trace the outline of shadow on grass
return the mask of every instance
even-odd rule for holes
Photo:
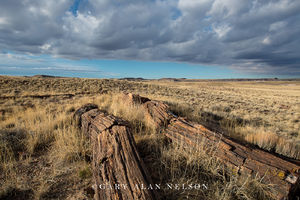
[[[6,191],[1,194],[0,192],[0,200],[18,200],[33,199],[33,195],[34,195],[33,191],[30,189],[26,190],[22,190],[15,188],[8,188]]]

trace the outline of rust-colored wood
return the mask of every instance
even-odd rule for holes
[[[240,176],[247,176],[249,175],[263,177],[263,180],[268,183],[274,184],[274,187],[278,193],[277,198],[280,199],[290,198],[294,195],[299,195],[300,175],[300,166],[294,162],[294,163],[257,148],[243,145],[227,137],[221,136],[223,135],[211,131],[199,124],[189,122],[182,118],[175,116],[168,110],[168,106],[162,102],[152,101],[149,100],[142,104],[157,126],[164,127],[162,132],[173,141],[182,144],[187,147],[198,148],[205,149],[207,153],[210,153],[216,156],[232,170],[233,174]],[[131,103],[141,103],[138,99],[138,95],[135,95],[135,98],[130,98],[133,102]]]
[[[139,104],[143,105],[146,111],[146,115],[148,115],[149,119],[152,119],[156,128],[162,128],[169,124],[169,121],[175,116],[170,112],[169,111],[169,106],[166,104],[160,101],[154,101],[149,99],[145,97],[142,97],[138,95],[130,93],[124,93],[124,101],[125,101],[132,104]]]
[[[274,184],[274,187],[278,193],[278,199],[284,199],[291,195],[295,194],[296,190],[299,186],[299,178],[300,166],[272,154],[256,148],[247,147],[230,139],[213,132],[198,124],[191,123],[181,118],[175,118],[170,121],[169,126],[165,129],[164,134],[175,142],[189,144],[184,146],[196,148],[201,146],[201,149],[205,149],[210,153],[216,156],[228,166],[228,168],[232,170],[233,174],[239,176],[258,175],[259,177],[263,177],[264,182]]]
[[[155,190],[147,189],[143,189],[149,187],[154,186],[144,164],[137,151],[135,142],[127,123],[121,119],[105,113],[97,109],[93,109],[81,115],[81,125],[82,129],[90,138],[93,151],[93,157],[92,161],[93,169],[93,175],[95,182],[95,200],[114,200],[116,199],[131,200],[139,199],[144,200],[158,199],[158,196]]]
[[[86,123],[84,122],[83,122],[81,117],[82,117],[83,114],[93,109],[99,108],[98,107],[98,106],[94,104],[88,103],[90,104],[85,104],[85,105],[76,110],[73,116],[73,117],[75,120],[77,124],[77,126],[82,127],[82,123]]]

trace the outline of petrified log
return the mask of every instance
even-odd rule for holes
[[[138,95],[130,93],[125,93],[125,99],[124,97],[125,102],[127,100],[129,100],[129,102],[134,103],[132,102],[136,103],[143,104],[147,102],[148,101],[149,101],[151,100],[145,97],[142,97]]]
[[[142,97],[138,95],[130,93],[124,93],[124,100],[131,104],[139,104],[143,105],[146,111],[145,114],[148,115],[149,119],[152,119],[156,128],[163,128],[167,126],[172,118],[176,116],[169,111],[169,106],[166,104],[160,101],[156,101],[148,99],[149,98]]]
[[[142,104],[145,108],[145,109],[156,123],[157,126],[164,126],[165,128],[162,132],[173,141],[182,144],[187,147],[191,147],[195,149],[199,148],[207,150],[206,152],[216,156],[232,170],[233,174],[240,176],[247,176],[249,175],[263,177],[263,180],[268,183],[274,184],[274,188],[278,192],[277,199],[284,199],[295,195],[299,195],[300,175],[300,167],[297,163],[290,162],[270,153],[254,147],[248,147],[222,135],[211,131],[199,124],[189,122],[182,118],[175,116],[168,110],[168,106],[162,102],[152,101],[148,101]],[[139,103],[141,100],[136,100],[132,103]],[[134,99],[138,99],[137,94]]]
[[[93,168],[93,176],[95,180],[95,199],[99,200],[118,199],[146,199],[158,199],[158,196],[154,190],[144,188],[154,186],[141,158],[140,157],[137,151],[134,139],[126,122],[121,119],[105,113],[97,109],[93,109],[81,115],[81,127],[86,134],[90,136],[93,152],[93,158],[92,162]]]
[[[73,117],[75,120],[78,126],[81,127],[82,122],[81,118],[83,114],[93,109],[95,109],[99,107],[95,104],[88,103],[90,104],[86,104],[77,110],[75,112],[73,116]]]
[[[244,176],[253,175],[258,175],[259,177],[263,177],[263,182],[274,184],[274,188],[278,192],[277,199],[283,199],[294,194],[299,186],[299,178],[300,166],[291,162],[287,161],[272,154],[256,148],[247,147],[221,135],[210,131],[201,125],[192,123],[180,118],[173,118],[164,133],[169,138],[178,143],[183,143],[188,147],[197,148],[206,149],[211,154],[216,156],[227,165],[229,169],[231,169],[234,175]]]

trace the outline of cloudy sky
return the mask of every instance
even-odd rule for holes
[[[1,0],[0,9],[0,74],[22,75],[41,74],[90,77],[122,77],[126,76],[151,78],[168,77],[209,78],[260,77],[300,77],[300,0],[294,0],[55,0]]]

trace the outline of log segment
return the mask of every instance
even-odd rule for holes
[[[81,114],[81,125],[82,129],[90,138],[93,151],[93,158],[92,162],[93,170],[93,177],[95,181],[95,200],[113,200],[117,199],[130,200],[140,199],[142,200],[155,199],[159,198],[155,190],[145,189],[154,185],[137,151],[135,142],[127,123],[121,119],[105,113],[97,109],[85,109],[90,111]]]
[[[76,110],[76,111],[73,116],[74,119],[77,124],[77,125],[80,129],[82,127],[82,123],[85,123],[82,120],[82,115],[87,112],[93,109],[97,109],[98,107],[97,105],[89,103],[90,104],[87,104]]]
[[[154,123],[155,127],[159,129],[164,128],[168,125],[170,120],[175,117],[176,117],[174,114],[169,111],[169,106],[166,104],[160,101],[156,101],[148,99],[149,98],[142,97],[138,95],[130,93],[124,93],[124,101],[130,104],[142,104],[145,109],[145,113],[149,119],[152,119]]]
[[[277,199],[293,199],[296,194],[299,198],[300,172],[300,167],[298,164],[288,161],[270,153],[254,147],[243,145],[233,140],[218,133],[213,132],[209,130],[202,125],[186,121],[185,119],[175,116],[168,110],[168,106],[162,102],[152,101],[149,100],[142,104],[149,115],[155,123],[156,126],[165,127],[161,132],[174,142],[182,144],[186,147],[190,147],[194,149],[205,149],[206,152],[216,156],[231,169],[234,175],[240,176],[250,176],[248,175],[263,177],[263,179],[266,183],[270,183],[274,185],[274,189],[278,192]],[[134,103],[139,103],[142,101],[138,100],[138,95],[135,95],[135,98],[128,98]]]

